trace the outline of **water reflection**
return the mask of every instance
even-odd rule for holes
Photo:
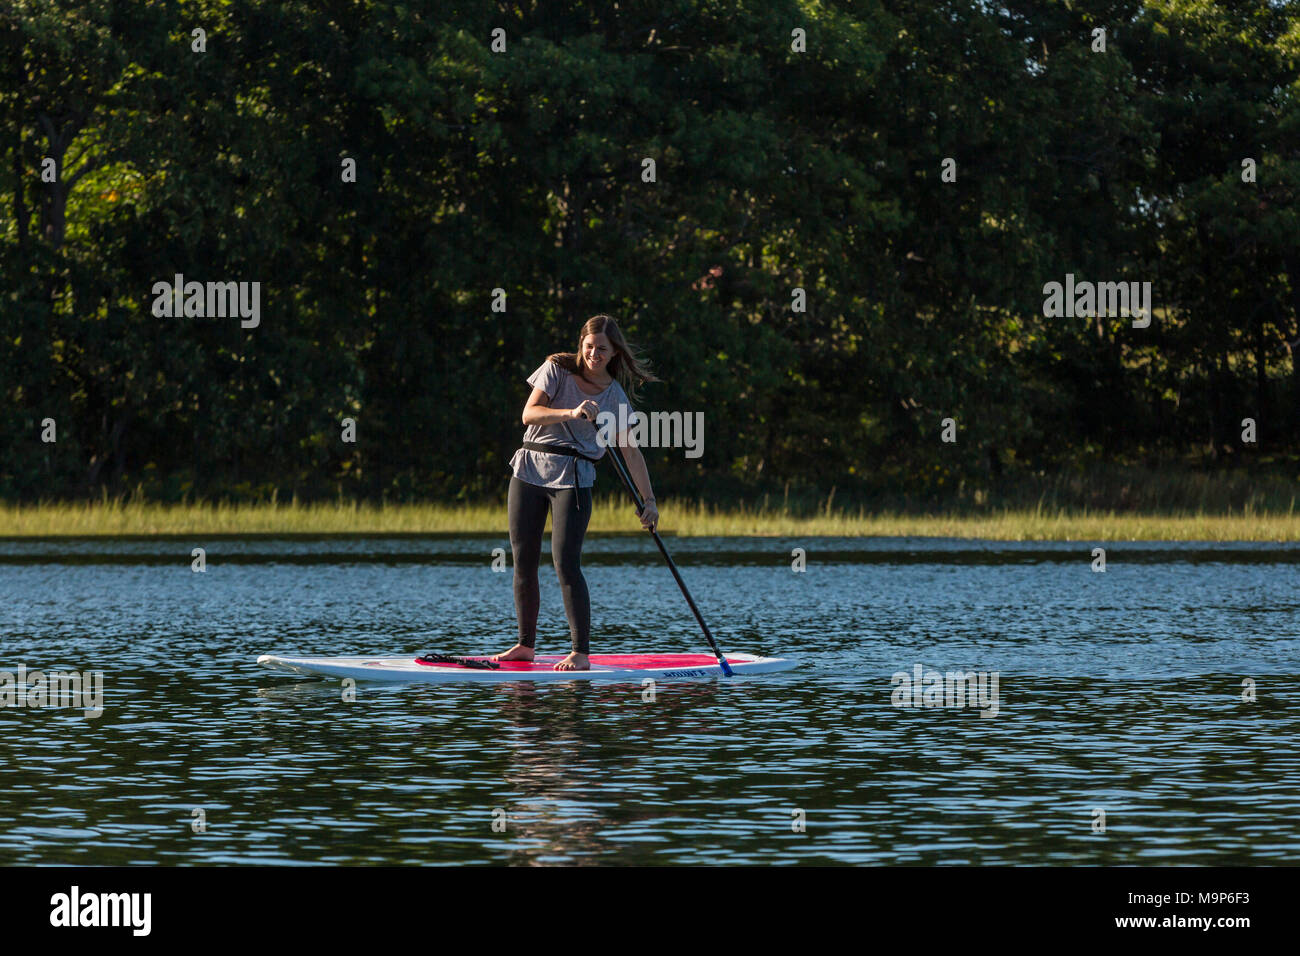
[[[727,863],[1236,864],[1292,862],[1300,848],[1300,693],[1294,548],[1142,546],[1096,575],[1077,545],[974,546],[828,539],[808,543],[809,571],[791,574],[788,542],[682,540],[691,588],[724,648],[800,656],[800,670],[745,680],[659,684],[653,703],[638,684],[516,682],[477,686],[359,684],[350,702],[339,683],[279,675],[253,663],[260,652],[325,654],[499,651],[513,628],[509,576],[490,572],[489,538],[224,540],[206,576],[188,572],[188,548],[173,562],[167,541],[0,544],[0,667],[104,669],[105,715],[94,722],[58,710],[0,709],[0,851],[12,862],[447,864]],[[600,539],[591,569],[595,647],[604,652],[699,652],[701,640],[665,569],[639,552],[643,539]],[[890,676],[916,667],[999,672],[1000,711],[990,720],[971,710],[893,708]],[[563,610],[551,581],[543,581],[542,644],[551,651],[568,645]],[[505,833],[491,830],[496,808],[508,811]],[[1092,832],[1095,810],[1106,811],[1107,832]],[[193,809],[205,810],[207,830],[192,830]],[[1254,681],[1255,700],[1242,701],[1243,680]]]

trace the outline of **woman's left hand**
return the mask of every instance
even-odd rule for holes
[[[655,501],[650,501],[645,503],[644,508],[639,516],[643,527],[648,530],[654,530],[659,520],[659,515]]]

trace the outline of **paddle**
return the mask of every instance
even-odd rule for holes
[[[717,659],[725,676],[733,676],[732,670],[717,645],[710,631],[657,531],[653,527],[649,530],[693,613]],[[632,496],[639,515],[644,511],[645,505],[634,484],[618,449],[615,445],[611,444],[607,448],[612,462]]]

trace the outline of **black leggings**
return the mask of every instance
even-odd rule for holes
[[[570,628],[573,651],[585,654],[589,652],[590,620],[589,592],[580,565],[581,551],[590,516],[592,496],[590,488],[545,488],[511,477],[508,495],[508,516],[514,568],[513,586],[518,625],[518,644],[534,648],[540,600],[538,575],[542,540],[548,509],[552,515],[552,552]]]

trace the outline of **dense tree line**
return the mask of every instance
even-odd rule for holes
[[[644,408],[705,412],[705,455],[650,452],[651,471],[663,490],[842,489],[976,487],[1089,462],[1292,461],[1300,448],[1300,393],[1292,350],[1300,346],[1300,6],[1278,2],[874,0],[521,4],[356,0],[9,0],[0,9],[0,492],[11,499],[144,491],[155,497],[285,495],[449,499],[503,493],[529,374],[549,352],[573,348],[583,320],[606,311],[644,348],[664,383],[646,386]],[[1067,279],[1151,283],[1155,318],[1143,329],[1126,316],[1045,316],[1044,286]],[[260,319],[157,316],[155,285],[185,281],[260,283]],[[1245,418],[1255,420],[1258,442],[1242,442]],[[941,441],[943,419],[953,419],[956,442]]]

